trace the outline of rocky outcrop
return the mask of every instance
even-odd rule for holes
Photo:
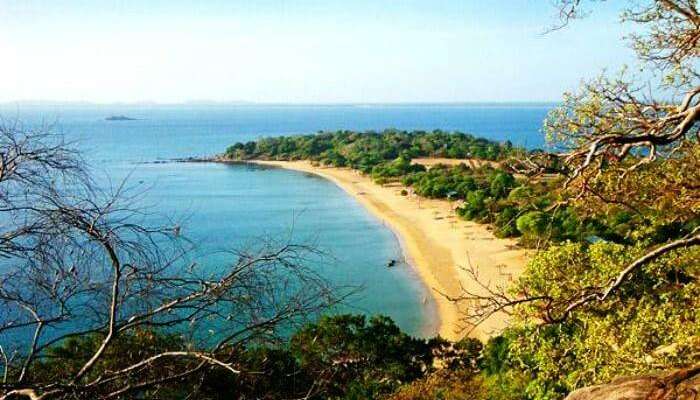
[[[565,400],[683,400],[700,399],[700,365],[694,367],[663,373],[619,378],[607,384],[587,387],[576,390],[569,395]]]

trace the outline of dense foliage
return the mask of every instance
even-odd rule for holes
[[[360,170],[365,173],[371,173],[374,167],[395,160],[401,156],[407,160],[418,157],[475,158],[490,160],[499,160],[523,151],[513,147],[510,142],[499,143],[460,132],[447,132],[436,130],[431,132],[419,131],[410,131],[386,130],[380,133],[374,132],[355,132],[351,131],[321,132],[317,134],[266,138],[245,143],[236,143],[226,150],[225,156],[231,159],[312,160],[325,165],[340,167],[345,166]],[[409,171],[400,169],[394,176],[402,175]]]
[[[671,368],[692,366],[700,362],[700,330],[700,286],[696,280],[700,270],[700,248],[689,251],[673,252],[650,264],[632,278],[632,284],[618,295],[605,302],[580,309],[562,323],[543,325],[532,318],[543,312],[535,303],[519,309],[511,328],[490,340],[478,358],[479,373],[437,373],[404,387],[391,398],[397,400],[418,400],[436,398],[453,399],[560,399],[572,390],[584,386],[608,382],[615,377]],[[582,287],[599,286],[606,282],[643,251],[643,246],[628,246],[604,242],[592,244],[568,242],[537,254],[529,263],[524,274],[511,290],[516,293],[560,299],[575,295]]]
[[[140,397],[156,399],[182,398],[189,393],[190,398],[211,399],[283,399],[296,398],[321,399],[374,399],[393,392],[402,385],[425,377],[434,372],[437,361],[451,370],[474,373],[481,348],[479,341],[469,339],[453,344],[438,338],[426,340],[412,337],[403,332],[387,317],[378,316],[370,318],[360,315],[335,315],[321,318],[318,322],[307,325],[292,335],[288,342],[277,345],[252,345],[237,349],[221,349],[231,358],[233,367],[241,373],[234,376],[229,371],[204,365],[212,370],[201,379],[192,377],[163,382],[140,391]],[[181,336],[150,330],[120,337],[117,343],[100,361],[100,368],[113,369],[123,368],[136,361],[158,354],[164,349],[180,348],[187,351],[188,346]],[[33,373],[54,376],[71,376],[100,344],[100,338],[96,335],[79,339],[68,339],[50,350],[46,358]],[[199,362],[183,360],[154,360],[150,378],[156,380],[168,369],[175,369],[178,363]],[[94,373],[89,378],[98,380],[99,374]]]
[[[671,253],[647,265],[632,278],[631,284],[617,295],[602,303],[580,309],[563,323],[543,327],[533,323],[531,317],[540,311],[534,305],[517,309],[521,321],[511,335],[510,351],[513,364],[534,374],[528,386],[528,398],[556,398],[577,387],[606,382],[619,375],[641,373],[661,367],[678,367],[700,362],[698,328],[700,324],[700,287],[696,278],[700,272],[700,249]],[[601,242],[592,245],[569,243],[553,247],[535,256],[513,290],[517,292],[525,291],[534,296],[547,296],[555,299],[573,296],[582,288],[603,285],[643,251],[642,246],[626,246]]]
[[[501,160],[527,153],[522,149],[515,148],[509,143],[501,144],[462,133],[430,132],[408,132],[389,130],[380,134],[371,132],[360,133],[344,131],[312,135],[266,138],[253,142],[235,144],[227,149],[225,156],[230,159],[243,159],[308,160],[337,167],[348,166],[370,175],[379,184],[397,181],[412,188],[420,196],[460,201],[457,214],[467,219],[494,225],[498,237],[523,237],[523,244],[536,246],[543,230],[549,228],[549,240],[580,239],[586,235],[601,234],[602,227],[590,221],[580,223],[570,209],[549,212],[544,210],[557,200],[552,192],[555,182],[531,182],[516,178],[508,168],[486,163],[474,169],[463,164],[454,167],[438,165],[429,169],[411,160],[418,157],[468,158],[485,161]]]
[[[288,341],[253,340],[216,348],[212,353],[202,353],[186,338],[154,329],[136,329],[114,336],[98,329],[66,336],[62,342],[34,355],[33,347],[23,366],[0,348],[5,370],[2,389],[23,389],[8,396],[34,397],[35,382],[52,382],[41,387],[45,398],[53,393],[80,398],[99,393],[90,389],[95,383],[108,384],[112,398],[367,399],[387,398],[396,400],[461,399],[559,399],[575,388],[605,382],[617,376],[700,364],[700,88],[697,67],[700,43],[700,11],[695,0],[638,1],[623,14],[623,20],[640,24],[641,29],[629,39],[643,65],[664,78],[655,88],[629,81],[624,73],[618,78],[601,77],[586,83],[578,93],[567,93],[545,122],[545,131],[566,157],[539,167],[530,156],[545,156],[462,133],[385,131],[381,133],[344,131],[268,139],[231,145],[224,156],[230,159],[310,160],[325,165],[358,169],[381,184],[400,182],[420,196],[459,201],[458,214],[467,219],[493,224],[497,236],[520,236],[524,244],[540,247],[510,289],[471,299],[470,308],[508,310],[515,316],[510,327],[484,344],[470,338],[451,344],[439,338],[423,340],[403,333],[389,318],[345,315],[327,316],[294,332]],[[59,214],[109,249],[113,240],[95,234],[97,226],[73,215],[81,207],[62,207],[47,214],[53,222]],[[15,182],[38,182],[67,154],[51,150],[45,167],[20,171]],[[53,296],[72,273],[40,275],[43,269],[36,269],[35,287]],[[429,169],[412,161],[418,157],[440,157],[478,160],[477,166],[435,166]],[[542,172],[557,166],[568,179],[525,178],[520,167],[534,167]],[[567,21],[581,14],[579,0],[559,0],[560,16]],[[19,210],[35,208],[24,204],[32,192],[24,190],[2,199]],[[27,240],[14,242],[10,233],[4,252],[25,253]],[[215,282],[193,281],[204,287],[202,296],[222,292]],[[9,296],[3,290],[3,297],[37,314],[22,296]],[[654,93],[682,93],[682,99],[653,100]],[[45,253],[48,266],[65,257],[65,253]],[[66,238],[54,225],[42,239]],[[149,314],[150,327],[170,324]],[[180,351],[201,357],[165,359]],[[46,322],[39,319],[19,324],[38,324],[36,338]],[[217,301],[208,299],[192,308],[198,310]],[[255,291],[240,298],[258,300]],[[75,376],[87,383],[81,387],[75,386]],[[42,266],[45,258],[27,257]],[[181,374],[182,371],[207,371],[203,374]],[[22,149],[21,143],[9,142],[11,148]],[[15,150],[15,155],[39,154]],[[505,158],[517,159],[506,168]],[[14,329],[12,320],[2,329]]]
[[[225,158],[237,160],[255,159],[308,160],[326,165],[358,169],[372,177],[379,185],[397,181],[410,188],[419,196],[456,201],[458,215],[468,220],[491,224],[497,237],[520,237],[523,246],[542,247],[551,242],[594,240],[602,239],[629,244],[637,239],[629,236],[634,225],[649,223],[648,219],[621,207],[608,209],[606,213],[581,213],[578,208],[568,205],[558,205],[566,195],[560,189],[563,179],[550,176],[533,180],[517,174],[509,166],[529,153],[508,143],[501,144],[467,134],[460,133],[387,130],[381,133],[340,131],[298,136],[266,138],[246,143],[237,143],[226,149]],[[463,163],[455,166],[439,165],[428,168],[412,161],[417,157],[468,158],[476,163],[476,167]],[[654,235],[678,228],[678,221],[656,222]]]
[[[465,219],[491,224],[498,237],[520,237],[522,244],[543,248],[528,264],[523,274],[509,292],[515,298],[530,297],[566,302],[592,287],[603,287],[648,247],[686,235],[700,225],[695,191],[677,187],[674,182],[698,182],[700,168],[687,168],[698,161],[698,146],[679,149],[674,158],[648,163],[634,172],[635,181],[618,181],[613,172],[600,174],[590,187],[599,196],[582,198],[563,185],[563,177],[527,178],[518,174],[504,162],[424,166],[413,162],[412,157],[449,155],[411,148],[401,139],[404,134],[390,132],[381,140],[371,133],[365,140],[343,133],[301,137],[304,143],[321,136],[321,143],[337,141],[330,147],[320,146],[317,155],[259,150],[262,142],[269,148],[300,139],[266,139],[253,146],[256,152],[241,154],[241,144],[229,148],[228,157],[304,158],[325,164],[358,168],[380,184],[399,183],[420,197],[454,200],[458,214]],[[516,308],[516,320],[511,328],[472,354],[470,364],[430,373],[430,362],[423,362],[420,369],[413,369],[407,359],[395,358],[389,346],[380,359],[352,365],[357,368],[336,377],[329,393],[355,393],[349,398],[372,398],[400,387],[390,399],[557,399],[578,387],[607,381],[622,374],[640,373],[661,367],[679,367],[699,362],[700,290],[697,281],[700,251],[674,251],[647,265],[633,277],[626,288],[600,304],[583,307],[564,320],[542,326],[542,304],[534,302]],[[345,331],[356,332],[356,326],[328,335],[332,345],[322,342],[303,351],[318,362],[339,343],[354,342]],[[431,149],[447,147],[470,136],[442,133],[430,136]],[[419,359],[428,355],[422,342],[411,353]],[[300,333],[304,338],[319,337],[317,327]],[[359,158],[352,158],[359,146],[365,150]],[[401,360],[403,367],[391,366],[392,360]],[[315,366],[316,376],[324,376],[321,368]],[[387,370],[399,371],[398,375],[386,374]],[[391,142],[397,147],[384,147]]]

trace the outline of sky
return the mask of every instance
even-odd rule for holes
[[[102,102],[140,102],[239,101],[269,103],[374,103],[556,101],[564,91],[575,89],[583,78],[594,77],[606,68],[613,72],[625,64],[634,65],[634,56],[622,39],[625,28],[618,23],[619,2],[604,2],[592,8],[591,15],[562,30],[543,34],[556,20],[552,0],[509,0],[505,1],[455,0],[296,0],[156,1],[0,0],[0,102],[36,100]]]

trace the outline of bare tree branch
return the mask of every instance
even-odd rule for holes
[[[236,368],[236,353],[252,342],[261,343],[281,340],[285,332],[342,299],[310,265],[323,257],[313,246],[261,239],[255,248],[228,253],[232,263],[211,270],[184,261],[192,246],[186,239],[173,233],[172,223],[153,227],[143,222],[157,219],[139,206],[141,194],[130,190],[125,182],[113,189],[97,187],[77,153],[59,138],[39,131],[31,133],[16,125],[0,128],[0,251],[3,260],[0,282],[0,347],[4,369],[0,398],[28,397],[33,399],[119,397],[131,392],[147,390],[169,382],[203,376],[215,369],[224,369],[237,375],[248,372]],[[155,352],[144,352],[139,358],[118,360],[115,367],[105,360],[125,341],[147,330],[179,331],[181,339]],[[46,374],[39,365],[57,356],[50,351],[68,340],[83,340],[88,346],[86,354],[74,354],[72,361],[80,364]],[[17,362],[8,354],[19,354],[23,362]]]

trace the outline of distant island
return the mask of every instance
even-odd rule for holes
[[[105,120],[110,121],[128,121],[137,120],[134,118],[128,117],[124,115],[114,115],[112,116],[106,117]]]

